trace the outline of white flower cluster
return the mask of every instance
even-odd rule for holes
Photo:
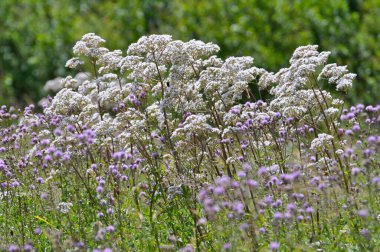
[[[64,87],[54,98],[44,111],[48,115],[57,115],[63,117],[62,122],[86,126],[94,129],[101,145],[118,138],[119,145],[128,148],[131,137],[139,137],[145,142],[150,138],[140,133],[147,130],[157,132],[160,136],[178,141],[186,141],[195,135],[206,136],[211,133],[223,138],[249,127],[262,127],[273,121],[277,113],[287,117],[300,118],[311,113],[316,121],[322,121],[319,108],[323,108],[326,117],[335,118],[338,114],[337,108],[342,102],[333,99],[327,91],[322,91],[316,86],[319,79],[328,78],[329,82],[336,83],[338,89],[342,89],[352,79],[345,69],[330,65],[325,66],[318,78],[318,72],[326,63],[330,52],[317,52],[317,46],[311,45],[297,48],[290,61],[290,67],[282,69],[276,73],[270,73],[263,69],[254,67],[252,57],[229,57],[225,61],[215,56],[220,49],[217,45],[195,40],[185,42],[173,39],[168,35],[157,35],[145,36],[129,46],[126,56],[120,50],[110,51],[102,46],[105,40],[92,33],[83,36],[73,49],[76,57],[68,61],[67,66],[75,68],[87,60],[93,66],[91,78],[81,81],[70,76],[62,80]],[[250,86],[256,84],[261,89],[269,89],[274,99],[268,103],[262,102],[239,104],[244,97],[251,97]],[[266,142],[255,142],[255,146],[267,146],[272,136],[266,136]],[[154,148],[148,144],[148,148]]]
[[[334,139],[334,137],[328,134],[322,133],[320,134],[318,134],[318,138],[315,138],[311,143],[310,149],[315,150],[321,150],[321,149],[330,145],[332,140]]]
[[[172,137],[174,138],[179,136],[180,135],[185,134],[189,140],[189,138],[191,139],[192,134],[199,134],[199,135],[203,134],[207,136],[208,134],[213,132],[216,133],[220,133],[220,131],[216,128],[214,128],[207,123],[209,117],[204,115],[191,115],[186,118],[186,119],[184,123],[173,132]]]
[[[67,61],[65,65],[65,67],[66,67],[70,68],[75,69],[84,64],[83,60],[82,62],[78,57],[74,57],[76,58],[72,58]]]
[[[60,202],[57,207],[57,209],[61,212],[65,214],[68,213],[73,205],[72,203],[68,202]]]
[[[73,51],[75,55],[81,56],[83,55],[88,57],[92,59],[97,59],[102,55],[107,52],[109,50],[103,47],[99,47],[104,43],[105,43],[105,40],[98,36],[93,33],[88,33],[83,36],[81,40],[77,42],[73,48]],[[66,63],[69,67],[75,66],[77,60],[75,58],[70,60]]]
[[[85,81],[89,79],[89,73],[79,72],[73,79],[71,76],[64,78],[60,77],[50,80],[46,82],[43,88],[44,91],[49,92],[57,93],[59,91],[67,85],[67,87],[76,87],[81,86],[81,84]]]
[[[324,65],[327,61],[330,52],[323,52],[319,53],[317,50],[318,46],[314,45],[309,45],[307,46],[302,46],[296,49],[290,61],[290,67],[281,69],[280,71],[275,74],[271,73],[267,73],[263,75],[258,84],[261,89],[266,89],[271,86],[270,93],[276,97],[294,94],[298,90],[307,87],[313,76],[317,68]]]
[[[332,63],[334,64],[329,64],[324,67],[318,77],[318,80],[327,79],[328,79],[328,83],[331,84],[336,83],[336,90],[339,91],[346,91],[346,92],[351,89],[353,80],[355,79],[356,75],[357,74],[350,73],[348,72],[347,67],[348,66],[337,66],[336,63]]]
[[[53,100],[51,105],[45,110],[45,113],[49,115],[49,114],[54,115],[54,114],[63,115],[69,115],[76,114],[76,115],[80,114],[87,105],[91,104],[91,102],[89,98],[79,93],[75,92],[70,89],[65,88],[58,92],[57,94]]]
[[[347,91],[352,85],[352,81],[356,75],[349,73],[345,67],[339,67],[334,64],[325,65],[331,52],[317,52],[318,46],[314,45],[307,46],[302,46],[296,49],[290,61],[290,67],[281,69],[278,73],[265,72],[261,77],[258,83],[259,89],[269,89],[274,98],[270,104],[271,110],[278,111],[287,116],[299,118],[315,108],[322,107],[327,110],[329,106],[333,106],[331,95],[326,91],[321,91],[317,82],[327,77],[330,84],[335,83],[338,91]],[[330,116],[337,114],[331,109],[326,112]],[[318,76],[318,71],[322,67],[324,68]]]
[[[204,91],[205,93],[215,105],[216,108],[221,111],[225,111],[235,104],[241,99],[244,92],[249,90],[248,84],[259,76],[264,73],[264,70],[252,66],[253,62],[253,57],[230,57],[219,67],[209,67],[201,73],[199,80],[200,86]]]

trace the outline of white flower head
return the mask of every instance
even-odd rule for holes
[[[123,59],[122,52],[121,50],[113,50],[115,51],[108,52],[102,55],[101,56],[98,63],[102,65],[102,66],[99,70],[100,73],[108,73],[113,72],[120,69],[122,60]]]
[[[310,149],[311,148],[313,150],[319,150],[330,145],[334,137],[330,135],[323,133],[319,134],[318,133],[318,138],[315,138],[311,143]]]
[[[130,45],[127,51],[127,54],[130,55],[140,56],[144,56],[151,53],[159,54],[159,53],[163,52],[168,43],[172,41],[172,36],[168,35],[152,35],[148,36],[144,36],[140,38],[137,42]],[[160,55],[154,55],[158,57]]]
[[[79,57],[75,57],[70,59],[66,62],[65,67],[66,67],[74,69],[78,68],[79,66],[84,64],[85,63],[78,58]]]
[[[98,58],[102,56],[104,54],[108,52],[108,49],[104,48],[105,47],[100,47],[101,44],[105,43],[105,40],[93,33],[88,33],[83,36],[81,40],[76,43],[73,48],[73,50],[74,54],[79,56],[82,55],[92,58]]]
[[[70,210],[73,205],[72,203],[68,202],[60,202],[57,207],[58,210],[62,213],[67,214]]]
[[[339,91],[347,91],[351,89],[353,80],[356,76],[356,74],[350,73],[349,72],[347,68],[347,66],[339,66],[335,63],[331,64],[329,64],[324,67],[318,77],[318,80],[327,79],[329,84],[336,84],[336,90]]]

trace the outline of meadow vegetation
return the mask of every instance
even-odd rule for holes
[[[21,110],[3,105],[0,110],[0,250],[17,251],[277,251],[378,251],[380,247],[380,156],[380,105],[349,104],[346,100],[356,76],[345,67],[329,62],[330,51],[319,51],[316,45],[301,46],[295,50],[286,68],[273,72],[254,66],[253,57],[228,57],[224,60],[218,57],[219,45],[196,40],[180,41],[166,35],[143,36],[126,51],[106,49],[104,39],[93,33],[85,34],[73,47],[74,57],[65,63],[72,71],[86,73],[87,79],[81,82],[71,76],[62,79],[62,89],[53,97],[46,100],[40,113],[32,104]]]

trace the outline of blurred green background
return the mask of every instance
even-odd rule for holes
[[[72,46],[86,33],[95,32],[107,40],[107,47],[114,49],[120,48],[125,51],[130,43],[136,41],[140,36],[155,33],[173,35],[174,39],[189,40],[193,38],[216,43],[221,47],[220,57],[248,55],[255,57],[255,65],[275,71],[288,65],[289,58],[297,46],[308,44],[319,44],[321,50],[332,50],[331,62],[348,65],[350,70],[358,74],[358,78],[350,95],[351,102],[375,103],[380,101],[380,0],[270,0],[214,0],[202,1],[190,0],[186,1],[176,0],[112,0],[0,0],[0,104],[35,102],[45,95],[42,88],[47,80],[70,73],[64,66],[66,61],[71,57]]]

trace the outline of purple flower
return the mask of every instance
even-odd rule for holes
[[[219,196],[223,194],[224,192],[224,188],[220,186],[219,186],[215,188],[214,187],[214,191],[215,195]]]
[[[337,131],[338,136],[342,136],[345,132],[345,130],[341,128],[340,127]]]
[[[279,220],[283,218],[283,214],[280,212],[275,212],[273,216],[275,220]]]
[[[230,178],[227,176],[223,176],[218,178],[215,180],[215,183],[219,185],[225,186],[230,182]]]
[[[19,251],[19,247],[16,245],[13,244],[9,246],[8,249],[9,252],[14,252]]]
[[[53,133],[55,136],[61,136],[62,134],[62,132],[60,128],[56,128]]]
[[[124,151],[119,151],[114,153],[113,153],[112,157],[116,160],[122,160],[126,156]]]
[[[244,212],[244,205],[240,202],[234,202],[232,206],[232,208],[235,212],[239,214],[243,214]]]
[[[97,193],[103,193],[104,191],[104,187],[100,185],[96,188]]]
[[[255,188],[259,185],[258,184],[255,180],[250,179],[246,181],[246,184],[251,188]]]
[[[280,207],[282,204],[282,200],[280,199],[278,199],[272,204],[276,207]]]
[[[205,225],[207,223],[207,219],[205,218],[200,218],[197,223],[199,225]]]
[[[77,242],[76,246],[79,248],[84,248],[85,244],[83,242],[79,241],[80,242]]]
[[[266,204],[271,204],[273,201],[273,197],[270,195],[266,195],[264,200]]]
[[[380,177],[374,177],[372,180],[372,185],[373,183],[376,187],[380,188]]]
[[[347,130],[346,130],[345,134],[349,136],[352,136],[353,135],[353,131],[349,129]]]
[[[357,212],[358,216],[360,216],[360,217],[365,219],[368,218],[369,214],[368,210],[366,209],[362,209]]]
[[[193,247],[189,244],[187,246],[180,249],[179,252],[194,252],[194,251]]]
[[[71,158],[69,154],[65,154],[63,157],[63,160],[65,163],[69,163]]]
[[[375,143],[379,142],[379,138],[375,136],[369,136],[367,139],[368,143],[371,144],[377,144]]]
[[[111,233],[115,232],[115,227],[114,227],[111,225],[106,228],[107,232]]]
[[[223,249],[226,250],[230,250],[231,248],[231,243],[227,243],[223,245]]]
[[[249,224],[245,222],[243,223],[239,226],[239,229],[243,231],[247,231],[249,227]]]
[[[276,242],[271,242],[269,246],[269,248],[273,251],[275,251],[279,249],[280,248],[280,244]]]
[[[45,146],[49,145],[50,141],[49,139],[44,139],[42,140],[41,141],[41,145]]]
[[[357,104],[356,106],[357,110],[361,111],[365,109],[363,108],[365,108],[363,104]]]
[[[46,155],[44,158],[44,161],[47,163],[52,162],[52,157],[50,155]]]
[[[231,181],[231,186],[235,188],[239,188],[239,183],[236,181]]]
[[[241,179],[245,177],[246,175],[247,174],[243,171],[238,171],[237,174],[237,176]]]
[[[62,157],[63,153],[59,150],[58,150],[54,152],[54,157],[58,158]]]
[[[28,243],[24,246],[24,251],[33,251],[33,247],[32,244]]]
[[[350,120],[354,118],[355,116],[355,114],[350,112],[351,113],[349,113],[346,115],[348,120]]]
[[[369,230],[365,228],[360,231],[360,232],[364,237],[368,237],[369,234]]]
[[[306,211],[308,214],[312,214],[314,211],[315,210],[311,207],[307,207],[306,210]]]
[[[67,124],[67,130],[72,133],[76,132],[75,131],[75,127],[74,126],[69,124],[68,126]]]
[[[356,132],[360,131],[360,126],[357,124],[355,124],[352,128],[353,131]]]
[[[352,155],[353,154],[353,150],[351,148],[347,148],[346,151],[346,152],[348,155]]]
[[[12,187],[19,187],[20,185],[21,184],[17,181],[13,181],[11,184]]]
[[[361,171],[361,169],[357,167],[355,167],[351,169],[351,174],[354,176],[358,175]]]
[[[230,113],[235,114],[236,115],[240,113],[240,109],[237,107],[232,107],[234,108],[230,109]]]
[[[262,176],[266,175],[267,171],[266,167],[260,167],[260,169],[258,171],[258,175]]]
[[[363,156],[367,158],[371,156],[373,153],[374,155],[374,151],[370,149],[366,149],[362,151]]]
[[[292,214],[289,212],[285,212],[284,214],[284,218],[287,219],[291,219],[292,218]]]

